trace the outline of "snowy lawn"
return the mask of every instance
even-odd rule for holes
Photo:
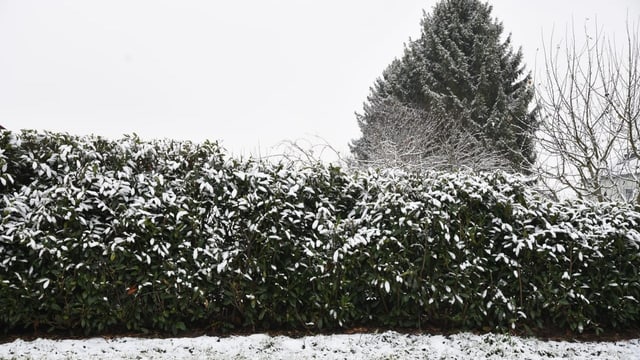
[[[146,339],[125,337],[112,339],[96,338],[81,340],[59,340],[39,339],[32,341],[16,340],[10,343],[0,344],[0,359],[533,359],[640,359],[640,339],[612,342],[560,342],[496,335],[476,335],[465,333],[447,336],[439,335],[415,335],[387,332],[379,334],[322,335],[295,338],[259,334],[247,336],[234,336],[223,338],[207,336],[188,338]]]

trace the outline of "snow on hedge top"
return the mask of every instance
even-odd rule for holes
[[[382,297],[406,293],[399,307],[449,306],[466,312],[471,301],[479,315],[463,321],[501,325],[531,320],[543,308],[553,308],[564,300],[588,311],[568,318],[574,328],[596,324],[590,315],[609,298],[608,288],[620,299],[610,311],[622,314],[618,321],[631,321],[619,309],[637,309],[638,282],[631,279],[640,243],[640,214],[630,205],[579,201],[551,202],[531,189],[531,179],[502,172],[484,173],[409,172],[397,169],[347,170],[330,165],[289,162],[273,163],[230,158],[215,142],[196,143],[167,140],[143,141],[133,135],[116,140],[51,133],[1,131],[0,136],[0,260],[0,282],[23,299],[55,299],[55,291],[66,291],[63,281],[79,272],[104,274],[105,268],[112,269],[112,280],[96,280],[94,291],[98,299],[114,300],[109,283],[119,284],[128,292],[142,294],[142,288],[170,287],[179,299],[205,297],[207,305],[220,298],[222,291],[211,292],[210,287],[247,282],[247,295],[233,302],[238,308],[267,306],[257,293],[262,285],[286,293],[295,288],[305,295],[308,287],[342,292],[345,297],[329,296],[324,305],[311,294],[301,296],[299,302],[312,301],[310,306],[340,325],[360,316],[371,316],[373,310],[339,302],[352,296],[369,304],[383,304]],[[599,275],[606,269],[607,279]]]

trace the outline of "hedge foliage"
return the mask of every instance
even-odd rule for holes
[[[525,179],[499,172],[480,174],[452,173],[419,173],[390,170],[348,171],[329,165],[274,164],[229,158],[216,143],[198,144],[174,141],[142,141],[134,136],[117,140],[28,131],[20,133],[0,132],[0,328],[10,331],[39,328],[94,333],[116,330],[179,332],[188,328],[325,329],[358,326],[420,327],[431,324],[447,328],[496,330],[556,327],[574,331],[636,328],[639,323],[640,213],[626,204],[550,201],[530,190]]]

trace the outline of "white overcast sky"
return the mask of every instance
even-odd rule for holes
[[[422,9],[431,11],[435,0],[247,0],[243,1],[147,0],[0,0],[0,124],[12,130],[25,128],[83,134],[92,133],[114,138],[133,131],[144,138],[170,138],[195,140],[221,140],[224,146],[236,154],[269,153],[282,140],[323,138],[340,151],[348,152],[347,142],[360,136],[354,113],[359,111],[374,81],[394,58],[401,55],[405,41],[419,36]],[[533,69],[543,30],[548,35],[553,27],[560,34],[573,19],[578,28],[594,20],[608,33],[624,34],[626,16],[637,22],[640,15],[640,0],[492,0],[493,15],[503,22],[506,33],[512,33],[513,45],[523,47],[527,68]]]

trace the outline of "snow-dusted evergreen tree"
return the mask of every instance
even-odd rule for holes
[[[482,155],[485,151],[494,154],[499,153],[512,170],[527,172],[535,157],[533,137],[537,123],[535,113],[528,108],[533,96],[530,73],[525,73],[521,51],[514,52],[511,46],[510,36],[502,40],[503,25],[491,16],[492,7],[478,0],[443,0],[436,5],[431,14],[425,13],[422,23],[422,33],[420,38],[409,42],[402,57],[393,61],[373,86],[365,104],[363,113],[358,115],[358,121],[363,137],[352,142],[351,150],[359,160],[374,162],[378,147],[389,140],[380,135],[381,114],[388,110],[384,105],[390,98],[408,107],[429,113],[428,119],[440,118],[441,129],[432,134],[440,138],[453,136],[452,131],[462,130],[473,135],[483,149],[475,152]],[[401,122],[403,126],[410,126],[404,133],[425,136],[421,129],[433,126],[419,120],[413,123]],[[440,152],[439,147],[419,148],[423,161]]]

